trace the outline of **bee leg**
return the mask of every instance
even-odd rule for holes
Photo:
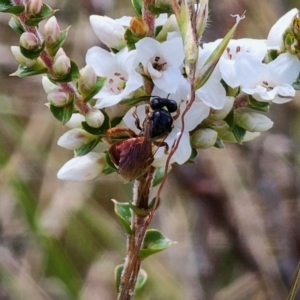
[[[180,110],[179,105],[176,112],[177,113],[173,116],[173,120],[175,120],[179,117],[180,113]]]
[[[158,147],[163,147],[165,148],[164,153],[167,154],[169,153],[169,145],[165,142],[163,142],[159,141],[161,142],[155,141],[153,141],[153,144]]]
[[[135,119],[135,123],[136,127],[140,130],[142,130],[141,126],[140,125],[140,120],[137,114],[136,109],[132,112],[132,115]]]

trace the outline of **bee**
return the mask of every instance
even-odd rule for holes
[[[109,129],[107,133],[109,137],[123,137],[124,139],[113,144],[109,147],[108,152],[111,160],[118,169],[118,172],[125,181],[131,181],[144,175],[154,161],[155,148],[156,150],[160,147],[165,147],[165,154],[168,150],[168,144],[164,140],[172,130],[173,126],[173,121],[177,116],[172,117],[171,113],[177,112],[178,116],[178,107],[176,101],[167,98],[153,97],[150,101],[150,107],[146,105],[146,117],[141,126],[136,111],[134,111],[133,115],[135,119],[135,123],[140,132],[137,136],[131,129],[122,127],[117,127]]]

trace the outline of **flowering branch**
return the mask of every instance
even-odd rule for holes
[[[125,203],[114,201],[116,215],[127,235],[127,254],[125,263],[116,267],[116,284],[119,300],[131,300],[146,281],[147,275],[141,268],[141,262],[149,256],[166,249],[174,243],[160,232],[149,227],[160,200],[161,193],[173,164],[181,165],[193,160],[198,150],[212,147],[223,148],[225,142],[242,143],[253,139],[272,127],[273,123],[264,113],[268,111],[272,103],[282,104],[292,99],[299,84],[300,61],[298,28],[299,12],[295,9],[289,12],[272,27],[267,40],[232,39],[237,26],[244,16],[236,16],[236,22],[224,38],[213,42],[200,44],[208,19],[208,0],[186,1],[158,1],[151,0],[131,1],[137,16],[115,20],[106,17],[93,15],[89,18],[96,34],[110,51],[94,46],[86,52],[87,65],[81,69],[67,56],[62,47],[69,29],[61,31],[54,15],[55,10],[40,0],[15,1],[0,0],[0,11],[13,14],[10,26],[20,35],[20,45],[12,47],[12,52],[20,66],[13,75],[21,77],[43,74],[42,83],[47,96],[47,105],[54,117],[70,129],[58,139],[58,145],[74,152],[74,157],[61,168],[57,175],[59,179],[84,181],[96,178],[100,173],[107,174],[117,172],[124,182],[134,181],[133,200]],[[153,201],[149,198],[155,185],[159,187]],[[47,18],[43,32],[39,31],[38,24]],[[106,150],[100,152],[97,146],[102,143],[107,144]]]

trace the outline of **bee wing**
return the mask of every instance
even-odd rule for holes
[[[130,181],[135,179],[139,177],[145,173],[152,163],[153,161],[152,145],[151,141],[144,137],[139,137],[127,143],[122,143],[122,150],[120,151],[119,170],[119,174],[126,180]]]

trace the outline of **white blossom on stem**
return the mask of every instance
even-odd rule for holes
[[[98,76],[106,77],[106,81],[102,89],[95,97],[98,99],[95,105],[95,108],[102,108],[114,105],[121,101],[123,99],[130,96],[130,94],[143,85],[142,77],[136,70],[138,63],[136,59],[136,50],[129,51],[125,48],[116,54],[107,51],[99,47],[93,47],[87,51],[86,62],[92,66]]]

